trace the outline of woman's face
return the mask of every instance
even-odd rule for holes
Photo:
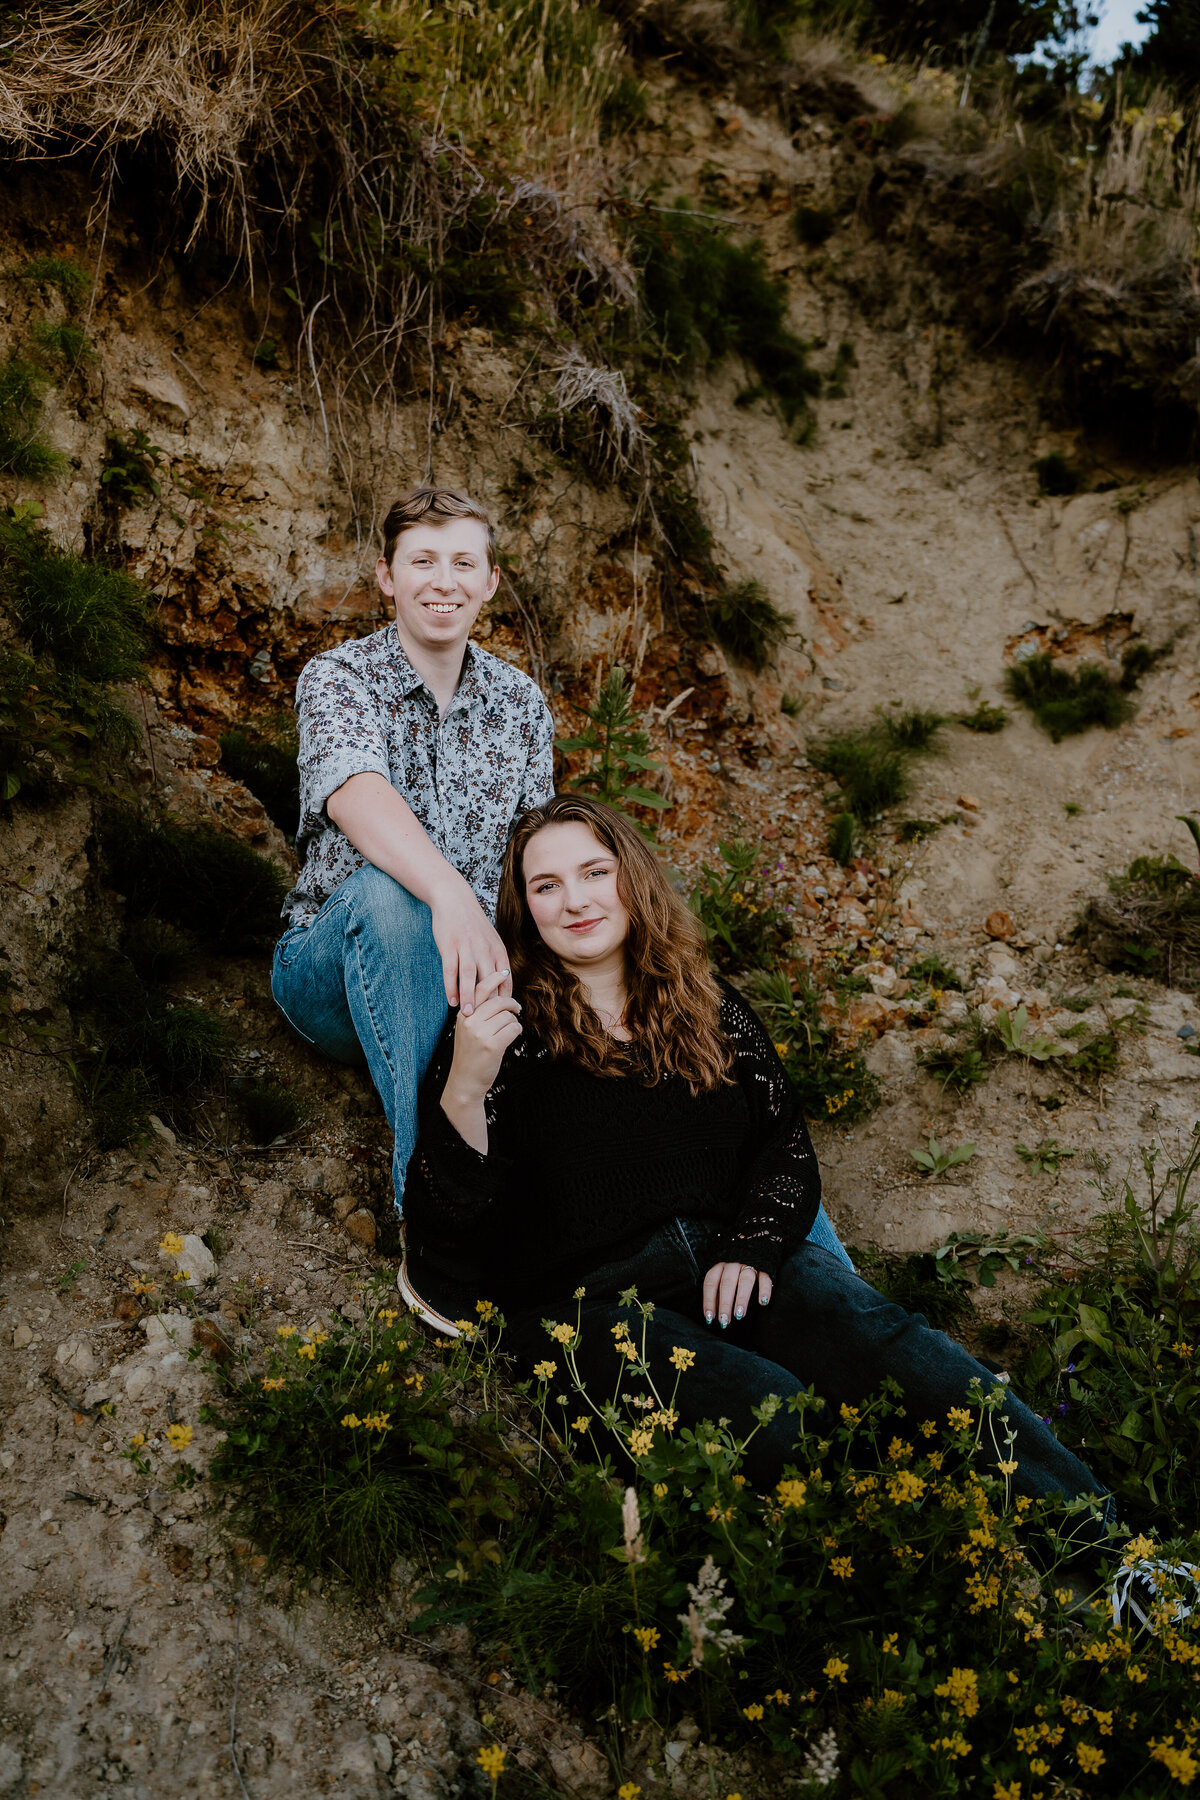
[[[550,949],[567,965],[593,966],[623,950],[629,928],[629,916],[617,890],[618,857],[602,845],[582,821],[564,821],[545,826],[532,837],[524,850],[523,869],[526,901],[539,934]]]

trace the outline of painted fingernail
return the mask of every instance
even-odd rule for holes
[[[766,1306],[769,1302],[769,1296],[763,1295],[760,1294],[760,1305]]]
[[[735,1313],[735,1318],[740,1321],[744,1316],[744,1309],[738,1308]]]
[[[706,1323],[710,1325],[713,1323],[714,1316],[712,1312],[708,1310],[705,1314]]]
[[[722,1329],[727,1328],[729,1321],[727,1314],[721,1314],[719,1322]]]

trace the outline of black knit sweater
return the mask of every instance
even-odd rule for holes
[[[568,1290],[603,1265],[634,1253],[665,1223],[678,1216],[716,1220],[721,1227],[712,1260],[738,1260],[774,1276],[785,1257],[806,1238],[819,1208],[820,1180],[816,1158],[795,1094],[765,1028],[736,990],[721,982],[721,1027],[734,1052],[730,1082],[694,1097],[682,1079],[670,1076],[649,1087],[637,1074],[636,1048],[631,1049],[629,1075],[599,1077],[551,1054],[526,1031],[508,1051],[485,1105],[489,1147],[486,1156],[464,1143],[440,1106],[453,1055],[452,1017],[421,1089],[419,1139],[407,1172],[404,1208],[410,1269],[417,1291],[437,1305],[473,1295],[520,1307]]]

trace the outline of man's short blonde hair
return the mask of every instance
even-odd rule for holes
[[[488,568],[495,567],[496,555],[495,531],[487,511],[466,493],[451,488],[415,486],[402,495],[391,507],[383,523],[383,558],[390,568],[399,536],[407,529],[428,519],[440,525],[456,519],[475,519],[485,527]]]

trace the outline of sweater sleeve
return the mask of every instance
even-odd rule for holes
[[[734,1075],[746,1096],[751,1118],[749,1143],[756,1147],[741,1174],[735,1192],[736,1217],[717,1239],[713,1259],[745,1262],[775,1278],[781,1262],[807,1238],[816,1216],[822,1192],[817,1158],[794,1090],[766,1029],[746,1001],[724,981],[721,1024],[734,1050]]]
[[[485,1101],[489,1149],[484,1155],[462,1138],[440,1105],[452,1062],[456,1014],[452,1013],[421,1086],[418,1103],[418,1135],[405,1192],[405,1218],[416,1231],[438,1222],[444,1226],[463,1227],[478,1223],[497,1209],[507,1197],[512,1161],[504,1149],[513,1053],[511,1048]]]

